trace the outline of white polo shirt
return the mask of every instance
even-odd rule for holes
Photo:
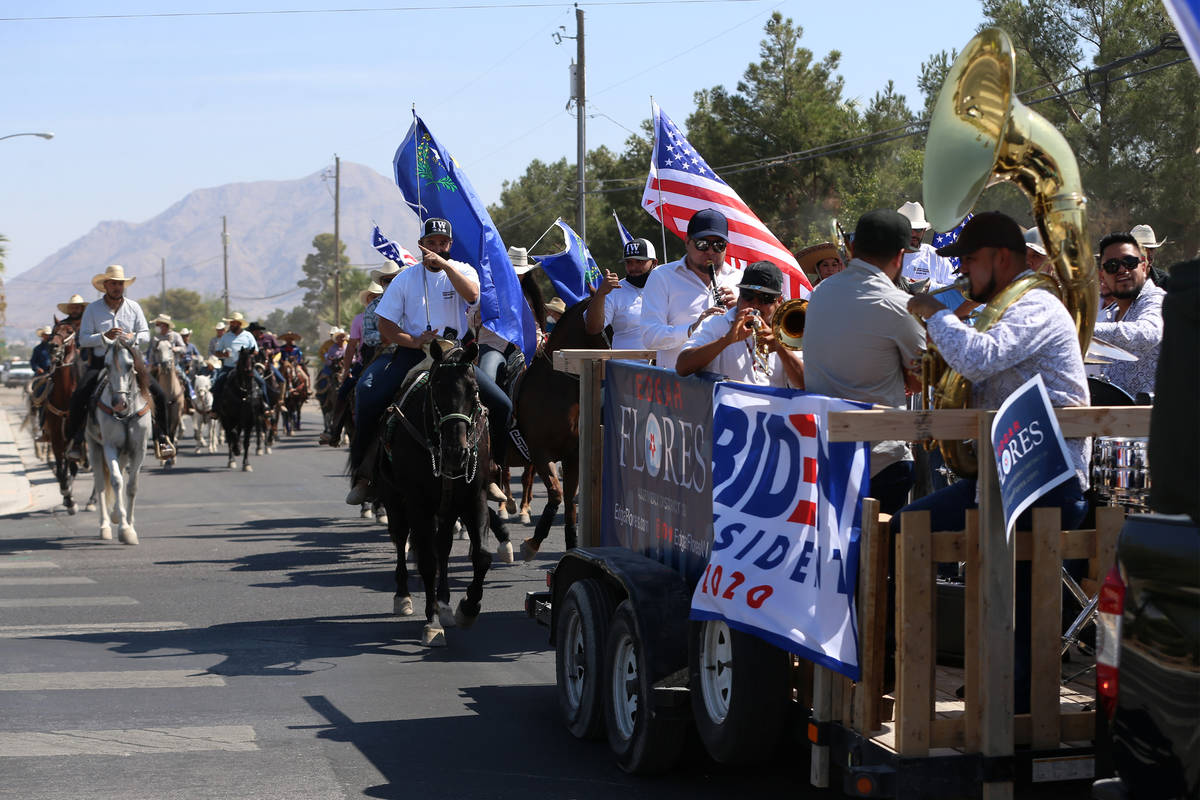
[[[789,387],[787,377],[776,353],[772,352],[767,357],[772,372],[769,377],[754,370],[749,343],[752,338],[725,347],[712,361],[700,370],[716,373],[734,381],[764,386]],[[680,350],[703,346],[724,337],[729,331],[737,317],[737,308],[733,307],[724,314],[710,316],[704,320]]]
[[[405,333],[415,337],[420,336],[429,326],[440,335],[448,327],[454,328],[460,338],[467,331],[469,304],[458,294],[445,271],[430,271],[422,265],[401,272],[391,281],[376,308],[377,315],[394,323]],[[469,264],[450,260],[451,265],[474,279],[475,271]]]
[[[641,313],[643,338],[642,347],[657,351],[657,366],[674,369],[678,355],[688,338],[688,329],[705,309],[714,304],[707,280],[703,280],[685,265],[684,259],[658,266],[651,273],[643,290]],[[729,287],[737,297],[738,271],[726,262],[716,274],[718,287]]]
[[[639,288],[629,283],[627,279],[623,279],[618,287],[604,297],[605,310],[604,319],[604,326],[612,325],[613,331],[612,349],[619,350],[629,349],[638,350],[643,349],[642,308],[644,288]]]
[[[930,278],[930,283],[927,291],[950,285],[955,279],[954,273],[956,268],[948,258],[937,255],[935,248],[926,243],[921,243],[919,252],[913,253],[905,253],[903,263],[902,276],[912,282],[918,282]]]

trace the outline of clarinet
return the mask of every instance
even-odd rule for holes
[[[714,263],[710,260],[707,264],[707,266],[710,277],[710,291],[714,305],[719,306],[723,305],[717,281]]]

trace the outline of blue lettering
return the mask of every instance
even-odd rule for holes
[[[715,534],[712,550],[714,552],[725,549],[733,544],[735,534],[741,534],[745,529],[745,524],[740,522],[736,522],[723,528]],[[716,521],[714,517],[714,531],[716,528]]]
[[[735,560],[741,560],[755,547],[765,534],[765,531],[760,529],[754,537],[740,552],[735,555]]]
[[[803,544],[802,551],[790,576],[790,580],[803,584],[807,577],[805,572],[812,559],[812,555],[814,548],[814,543],[810,540]]]
[[[766,417],[766,432],[769,438],[769,445],[757,487],[743,505],[742,510],[757,517],[771,519],[787,512],[795,501],[795,490],[798,479],[801,460],[799,442],[783,417],[776,415]],[[780,461],[784,448],[787,452],[787,465],[781,488],[776,492],[772,492],[772,487],[780,478]]]
[[[739,500],[746,494],[757,470],[758,458],[761,454],[764,446],[765,433],[762,414],[756,414],[756,422],[747,455],[748,457],[738,471],[735,464],[729,464],[730,474],[734,476],[713,501],[730,508],[737,507]],[[730,451],[728,458],[732,463],[741,448]],[[714,465],[717,460],[716,455],[718,447],[717,439],[714,443]],[[720,485],[714,466],[714,486]],[[721,445],[721,451],[727,449]],[[714,426],[719,422],[714,419]],[[745,441],[744,433],[741,442]],[[727,468],[722,463],[722,469]]]
[[[712,460],[713,464],[712,474],[714,486],[719,486],[731,477],[737,470],[737,457],[745,446],[749,424],[748,418],[740,409],[725,405],[719,405],[714,415],[713,426],[714,431]]]
[[[782,535],[778,535],[771,547],[752,563],[757,567],[764,570],[775,569],[784,559],[789,549],[789,541],[787,537]]]

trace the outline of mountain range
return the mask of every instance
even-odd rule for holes
[[[30,269],[5,281],[7,305],[5,336],[10,342],[32,340],[32,329],[49,322],[57,304],[79,292],[88,302],[99,297],[90,280],[110,264],[119,264],[139,279],[129,287],[129,296],[136,299],[161,293],[164,257],[167,288],[187,288],[209,297],[223,295],[222,217],[226,218],[229,236],[229,279],[230,307],[252,318],[278,308],[289,309],[299,304],[304,292],[296,284],[303,276],[302,265],[316,235],[333,232],[334,186],[331,170],[325,169],[296,180],[235,183],[195,190],[146,222],[105,221]],[[413,251],[418,233],[418,218],[405,204],[395,182],[368,167],[343,161],[340,166],[340,236],[351,264],[375,266],[384,261],[371,245],[372,229],[377,223],[385,235]]]

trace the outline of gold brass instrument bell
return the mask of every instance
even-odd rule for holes
[[[1002,30],[989,27],[974,37],[955,61],[939,93],[928,132],[923,180],[923,196],[927,217],[935,230],[950,231],[967,216],[986,187],[1002,181],[1012,181],[1028,196],[1057,281],[1043,274],[1027,275],[1011,283],[981,311],[974,328],[987,331],[1025,293],[1040,286],[1055,292],[1063,301],[1074,321],[1082,350],[1086,350],[1092,334],[1098,295],[1098,277],[1088,238],[1085,199],[1074,154],[1059,130],[1014,97],[1015,56],[1011,40]],[[950,367],[931,345],[922,364],[923,403],[926,408],[966,408],[971,398],[971,383]],[[977,457],[966,442],[938,442],[948,466],[963,478],[977,475]]]
[[[808,301],[803,299],[791,299],[784,302],[774,311],[768,324],[773,336],[780,345],[791,350],[802,350],[802,340],[804,331]],[[769,376],[773,373],[769,361],[769,351],[759,335],[763,322],[756,317],[753,324],[754,334],[748,342],[755,370],[761,374]]]

